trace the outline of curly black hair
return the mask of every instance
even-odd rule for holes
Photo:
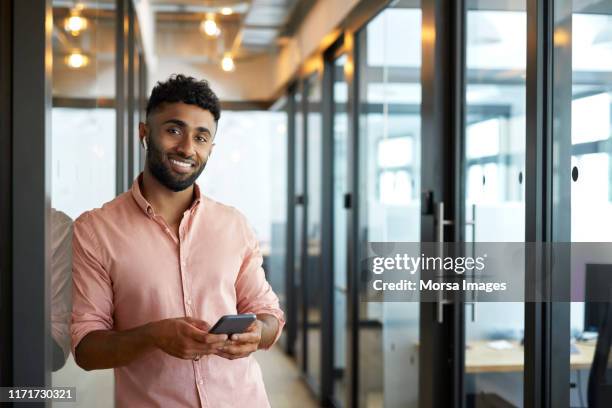
[[[206,80],[200,80],[180,74],[171,75],[167,81],[163,82],[159,81],[153,89],[147,104],[146,111],[147,118],[155,109],[166,103],[170,103],[181,102],[186,104],[195,105],[210,112],[217,123],[220,117],[220,104],[218,98],[211,88]]]

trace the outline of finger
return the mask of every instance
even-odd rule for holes
[[[186,317],[185,320],[191,324],[199,329],[204,331],[208,331],[210,328],[210,326],[206,321],[198,319],[191,317]]]
[[[220,350],[225,344],[225,342],[213,343],[211,344],[203,342],[195,341],[191,341],[193,342],[187,344],[184,349],[188,353],[194,354],[205,355],[213,353],[217,350]]]
[[[201,348],[208,351],[209,352],[222,349],[228,343],[224,342],[218,342],[216,343],[205,343],[200,345]]]
[[[220,350],[225,353],[235,355],[243,355],[255,351],[254,347],[250,344],[245,344],[241,345],[231,345],[222,347]]]
[[[224,342],[228,340],[228,336],[225,334],[216,334],[206,333],[206,337],[205,342],[211,344],[211,343]]]
[[[221,355],[223,357],[233,359],[245,357],[249,356],[254,350],[247,348],[238,347],[236,348],[228,350],[227,348],[224,348],[216,351],[215,354]]]
[[[245,332],[245,333],[250,332],[256,332],[260,323],[258,320],[256,320],[252,323],[251,323]]]
[[[201,330],[206,331],[210,330],[211,326],[206,322],[202,320],[195,320],[193,324],[194,324],[194,326]]]
[[[251,333],[247,333],[235,334],[231,336],[231,340],[246,343],[250,343],[259,342],[260,337],[259,333],[255,332]]]
[[[208,333],[188,323],[185,329],[184,330],[184,334],[187,338],[200,342],[204,343],[207,342],[208,334]]]
[[[210,344],[198,342],[194,342],[187,350],[186,353],[191,356],[196,355],[200,355],[200,356],[212,354],[219,350],[223,347],[225,343],[218,343]]]

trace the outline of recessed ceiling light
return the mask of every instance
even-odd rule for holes
[[[206,19],[201,23],[200,27],[203,32],[207,35],[213,37],[219,36],[221,32],[221,31],[214,19],[214,15],[207,15]]]
[[[70,68],[77,69],[87,66],[89,62],[89,57],[79,51],[74,51],[66,57],[65,62]]]
[[[71,11],[70,16],[65,19],[64,24],[64,29],[72,35],[76,37],[76,36],[80,35],[81,32],[86,29],[88,24],[87,19],[81,16],[79,10],[75,8]]]
[[[221,62],[221,66],[224,71],[229,72],[234,71],[235,69],[235,65],[233,59],[230,54],[225,54]]]

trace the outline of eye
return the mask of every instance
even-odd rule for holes
[[[207,138],[205,136],[199,135],[197,136],[196,137],[197,141],[201,143],[205,143],[207,142]]]
[[[172,127],[167,130],[169,133],[177,135],[180,134],[180,129],[176,128],[177,127]]]

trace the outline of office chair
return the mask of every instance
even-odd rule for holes
[[[600,408],[612,406],[612,366],[609,361],[610,357],[610,351],[612,344],[612,302],[608,302],[603,317],[602,323],[599,328],[597,342],[593,361],[590,372],[588,386],[588,408]]]

